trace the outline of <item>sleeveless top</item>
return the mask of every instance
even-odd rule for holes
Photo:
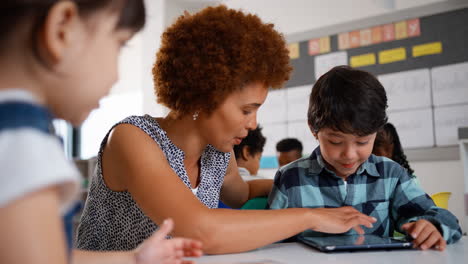
[[[130,250],[134,249],[154,232],[158,227],[150,218],[146,216],[133,199],[131,193],[124,191],[117,192],[110,189],[105,184],[102,173],[102,154],[110,132],[114,127],[120,124],[131,124],[141,129],[157,143],[163,152],[170,166],[187,187],[191,189],[190,182],[184,166],[184,152],[172,143],[165,131],[161,128],[156,120],[148,115],[143,116],[130,116],[112,127],[103,140],[98,154],[95,174],[92,178],[89,192],[78,229],[77,242],[77,248],[88,250]],[[200,159],[200,179],[196,196],[205,205],[210,208],[217,208],[221,188],[230,158],[230,153],[219,152],[212,145],[207,145]]]

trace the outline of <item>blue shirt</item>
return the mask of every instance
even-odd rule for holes
[[[327,168],[321,154],[318,146],[309,157],[302,158],[279,169],[275,176],[274,185],[268,199],[269,209],[296,208],[335,208],[345,206],[351,206],[364,214],[377,218],[372,228],[363,227],[366,233],[382,236],[391,236],[395,230],[401,232],[401,225],[421,219],[425,219],[433,223],[439,230],[448,243],[452,243],[460,239],[462,234],[458,221],[454,215],[447,210],[435,206],[434,202],[415,182],[399,164],[387,158],[372,155],[359,167],[355,173],[347,177],[346,181]],[[323,235],[322,233],[307,231],[307,235]],[[351,230],[346,233],[355,234],[355,230]]]

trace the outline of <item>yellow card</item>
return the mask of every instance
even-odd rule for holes
[[[367,53],[369,54],[364,54],[355,56],[351,56],[350,61],[350,66],[353,67],[361,67],[376,64],[376,57],[374,53]]]
[[[408,37],[407,28],[408,28],[407,23],[406,21],[403,21],[395,23],[395,38],[398,39],[403,39]]]
[[[379,63],[381,64],[385,64],[403,60],[407,59],[406,58],[406,50],[404,47],[400,47],[400,48],[391,49],[382,51],[379,52]]]
[[[297,59],[299,56],[299,43],[292,43],[288,45],[290,59]]]
[[[319,39],[320,46],[319,44],[320,49],[320,53],[325,53],[330,52],[331,48],[330,47],[330,37],[326,36],[328,37],[323,37]]]
[[[424,44],[418,45],[416,45],[412,47],[412,56],[415,57],[423,56],[428,55],[438,54],[442,53],[443,48],[442,47],[442,43],[440,42],[433,42],[431,43]]]

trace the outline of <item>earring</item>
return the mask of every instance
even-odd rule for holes
[[[193,115],[192,118],[193,116],[193,120],[197,120],[199,113],[197,110]]]

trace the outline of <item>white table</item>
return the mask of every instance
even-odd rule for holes
[[[204,256],[200,258],[194,259],[197,263],[224,264],[317,264],[321,263],[340,264],[354,263],[359,264],[442,264],[450,263],[451,264],[468,264],[468,237],[464,236],[461,240],[454,244],[447,246],[446,250],[442,252],[433,250],[428,250],[424,251],[418,250],[369,251],[365,252],[341,253],[323,253],[304,245],[300,243],[281,243],[269,245],[262,248],[244,253],[234,254]]]

